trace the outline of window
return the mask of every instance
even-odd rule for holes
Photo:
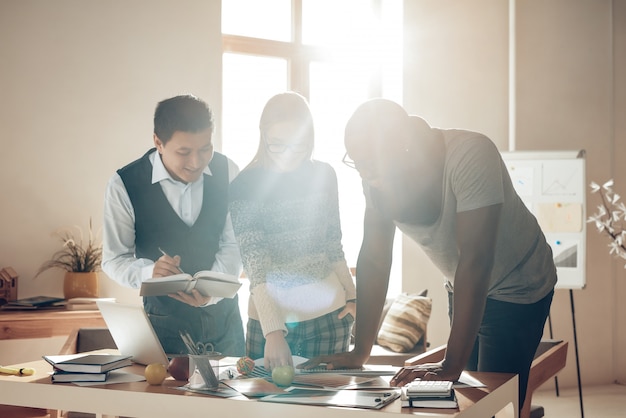
[[[245,167],[255,154],[259,140],[258,122],[265,102],[276,93],[287,90],[296,91],[308,98],[313,113],[316,132],[314,158],[330,163],[337,172],[344,249],[349,266],[355,266],[361,241],[364,201],[359,174],[341,163],[344,154],[343,133],[346,122],[358,104],[371,97],[385,97],[402,103],[402,2],[397,0],[263,0],[224,0],[222,4],[223,58],[223,118],[222,122],[223,152],[235,161],[241,168]],[[398,233],[394,251],[394,264],[389,293],[395,294],[401,291],[401,234]]]

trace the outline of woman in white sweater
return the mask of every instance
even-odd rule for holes
[[[265,106],[260,121],[260,143],[256,156],[230,185],[230,210],[236,237],[240,247],[244,269],[250,281],[251,296],[249,302],[246,344],[248,356],[255,359],[264,357],[264,366],[269,369],[284,365],[292,365],[292,354],[308,358],[320,355],[348,351],[350,337],[356,309],[356,290],[342,250],[336,173],[330,165],[311,159],[314,142],[314,130],[312,116],[306,100],[297,93],[287,92],[272,97]]]

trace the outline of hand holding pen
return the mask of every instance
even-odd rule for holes
[[[173,258],[160,248],[157,249],[164,255],[157,260],[152,277],[161,277],[184,273],[180,266],[180,256],[176,255]],[[204,306],[211,301],[211,296],[203,296],[197,289],[192,289],[190,293],[187,293],[180,291],[174,294],[167,295],[181,302],[194,307]]]
[[[180,266],[181,258],[177,255],[173,256],[168,255],[165,251],[160,248],[158,249],[163,255],[156,261],[153,273],[153,277],[163,277],[178,274],[184,273]]]

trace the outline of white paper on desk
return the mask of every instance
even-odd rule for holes
[[[325,388],[344,389],[355,389],[359,388],[363,385],[374,381],[377,377],[367,376],[353,376],[335,373],[302,373],[296,375],[293,380],[293,383],[299,385],[313,386]]]
[[[193,388],[188,385],[189,384],[174,388],[174,389],[196,393],[206,394],[225,398],[232,397],[240,396],[242,394],[237,391],[222,383],[221,382],[217,388]]]
[[[388,365],[369,365],[367,364],[358,369],[326,369],[326,366],[322,364],[314,368],[306,370],[297,368],[299,365],[309,360],[309,359],[300,356],[292,355],[292,361],[295,368],[295,376],[319,373],[341,374],[354,376],[357,375],[364,375],[372,377],[377,376],[394,376],[400,368]],[[264,368],[264,358],[254,360],[255,368],[251,374],[255,377],[261,377],[265,378],[270,377],[271,374]]]
[[[459,379],[453,384],[453,388],[476,387],[476,388],[481,387],[486,387],[486,385],[477,379],[467,373],[467,372],[463,371]]]
[[[119,371],[110,371],[105,382],[75,382],[73,383],[79,386],[85,386],[104,385],[109,384],[120,383],[137,382],[145,380],[145,377],[140,375]]]

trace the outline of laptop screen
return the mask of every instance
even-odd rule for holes
[[[155,363],[160,363],[167,366],[169,361],[143,307],[139,305],[124,304],[108,301],[98,301],[97,304],[105,322],[121,354],[132,356],[132,361],[143,365]]]

